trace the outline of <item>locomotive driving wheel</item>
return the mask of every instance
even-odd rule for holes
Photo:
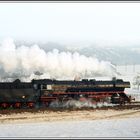
[[[21,104],[22,103],[18,102],[14,104],[13,107],[16,108],[21,108]]]
[[[5,109],[9,107],[9,104],[7,103],[2,103],[1,106],[4,110]]]
[[[27,103],[28,108],[34,108],[35,104],[32,102],[28,102],[30,103]]]

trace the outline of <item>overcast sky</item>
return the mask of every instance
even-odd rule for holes
[[[14,40],[37,41],[41,41],[46,42],[50,41],[59,42],[72,42],[77,41],[82,42],[98,42],[102,44],[103,42],[117,44],[121,43],[128,44],[130,43],[135,44],[140,44],[140,3],[0,3],[0,40],[9,37],[13,38]]]

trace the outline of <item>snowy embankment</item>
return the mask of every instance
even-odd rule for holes
[[[137,85],[134,85],[135,79],[135,77],[140,76],[140,65],[126,65],[124,66],[117,66],[116,71],[117,69],[118,74],[119,72],[120,74],[117,78],[123,79],[125,81],[130,81],[131,88],[127,88],[125,89],[125,93],[128,95],[130,95],[135,98],[136,101],[140,101],[140,88],[139,90]],[[139,82],[140,84],[140,81]]]
[[[34,113],[13,114],[6,116],[8,115],[1,115],[0,132],[0,137],[3,138],[40,138],[53,137],[51,138],[57,137],[59,138],[64,137],[68,138],[73,137],[107,137],[140,137],[140,127],[139,123],[140,119],[140,114],[139,110],[95,110],[87,111],[89,110],[84,110],[82,111],[73,111],[67,112],[69,111],[61,112],[39,112],[34,114]],[[5,122],[4,124],[4,118],[9,118]],[[17,118],[21,118],[22,117],[23,119],[15,119]],[[25,120],[24,117],[26,118]]]
[[[0,137],[12,138],[13,137],[25,137],[23,138],[36,137],[42,138],[45,137],[67,137],[65,138],[74,137],[130,137],[140,137],[140,126],[139,124],[140,118],[128,118],[126,119],[104,120],[81,121],[59,122],[47,122],[39,123],[13,124],[8,124],[0,125]]]

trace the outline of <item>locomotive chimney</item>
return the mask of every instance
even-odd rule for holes
[[[80,76],[76,75],[74,78],[74,81],[80,81],[81,77],[80,79]]]

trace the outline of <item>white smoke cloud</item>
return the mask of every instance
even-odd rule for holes
[[[82,107],[91,108],[98,108],[105,107],[114,106],[116,105],[111,103],[105,102],[92,103],[92,101],[88,100],[83,101],[77,100],[72,99],[74,100],[70,100],[63,102],[61,102],[56,100],[51,102],[49,106],[51,108],[84,108]]]
[[[66,79],[74,79],[75,76],[80,76],[78,77],[84,78],[93,77],[97,75],[104,76],[114,76],[115,72],[111,63],[109,62],[103,61],[99,62],[97,58],[89,57],[87,57],[83,55],[81,55],[77,52],[73,53],[69,52],[58,52],[60,51],[56,49],[52,50],[54,51],[46,52],[37,45],[29,46],[24,46],[17,47],[12,39],[6,39],[1,43],[0,48],[0,77],[1,81],[10,80],[12,81],[18,78],[23,81],[29,81],[33,79],[34,78],[45,78]],[[41,73],[39,74],[35,74],[35,72]]]

